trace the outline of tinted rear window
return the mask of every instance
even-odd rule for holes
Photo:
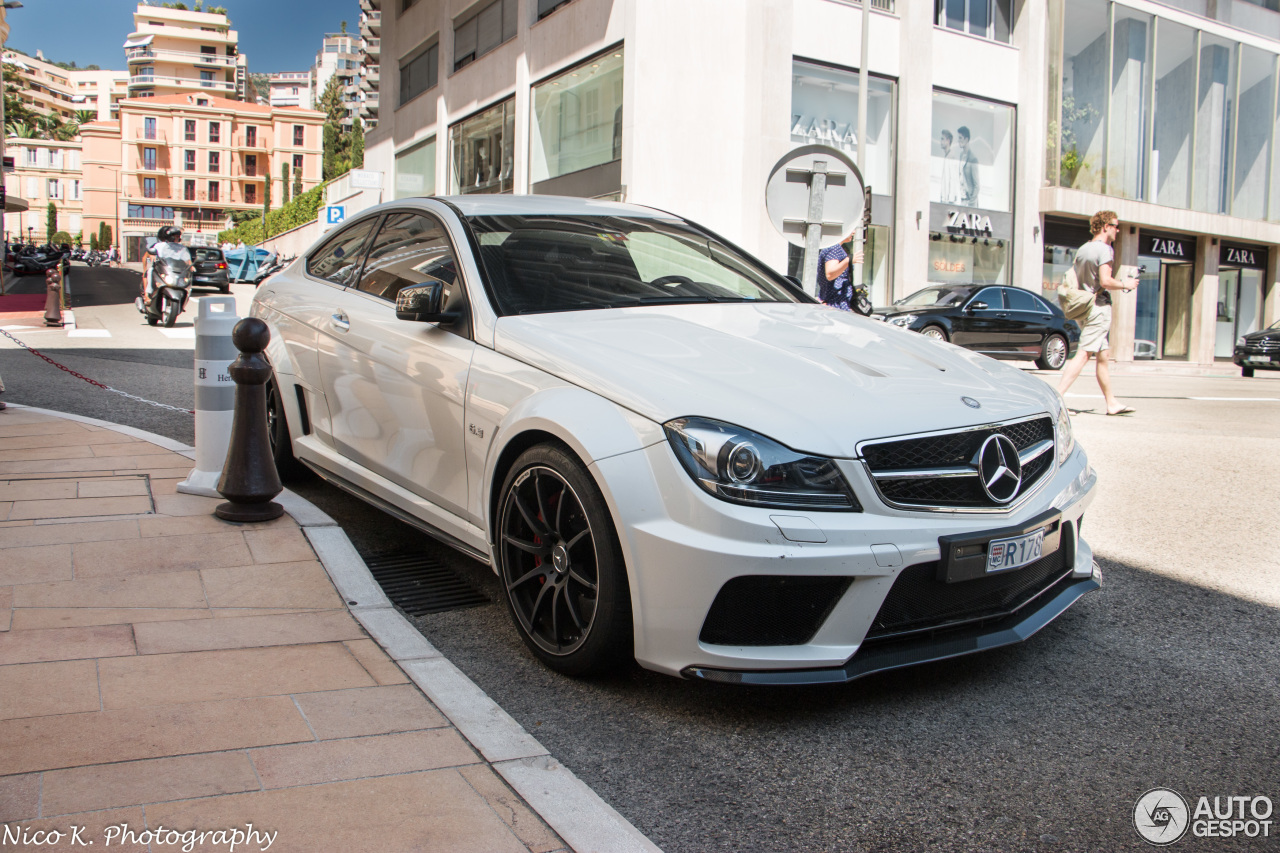
[[[208,261],[223,261],[223,255],[221,249],[201,248],[192,249],[195,262]]]

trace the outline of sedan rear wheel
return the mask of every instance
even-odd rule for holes
[[[521,455],[507,477],[501,493],[495,554],[508,608],[524,642],[548,667],[571,676],[597,675],[616,668],[632,655],[632,626],[628,585],[620,546],[602,493],[580,462],[562,447],[539,444]]]
[[[1068,346],[1066,339],[1059,335],[1053,333],[1044,341],[1041,357],[1036,359],[1036,366],[1041,369],[1048,370],[1060,370],[1067,359]]]
[[[920,333],[926,337],[944,342],[948,342],[948,337],[945,331],[941,327],[934,325],[929,325],[922,329]]]

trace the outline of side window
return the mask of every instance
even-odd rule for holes
[[[1033,312],[1043,312],[1043,307],[1033,294],[1020,288],[1005,288],[1005,295],[1007,306],[1010,310]]]
[[[979,291],[974,298],[972,302],[986,302],[989,310],[1003,310],[1004,306],[1003,299],[1001,294],[1002,288],[996,287],[991,287]]]
[[[359,270],[359,265],[363,255],[363,250],[377,220],[375,217],[352,226],[339,234],[310,258],[307,267],[310,274],[344,286],[352,285]]]
[[[456,259],[442,226],[434,217],[419,213],[400,213],[387,216],[373,243],[358,286],[360,290],[393,302],[402,287],[432,281],[442,281],[445,286],[445,310],[457,310],[464,297],[458,278]]]

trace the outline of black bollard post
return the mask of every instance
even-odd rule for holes
[[[283,507],[271,500],[284,489],[275,467],[269,443],[265,386],[271,375],[271,368],[263,353],[270,335],[267,325],[261,319],[249,317],[238,322],[232,331],[232,341],[241,354],[229,367],[230,376],[236,384],[234,410],[229,449],[216,490],[229,501],[215,507],[215,515],[228,521],[241,522],[267,521],[283,515]]]

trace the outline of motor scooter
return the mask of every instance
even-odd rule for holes
[[[150,326],[161,325],[172,328],[189,299],[194,276],[194,269],[189,255],[182,246],[182,253],[172,252],[157,256],[150,265],[149,273],[154,286],[148,288],[143,281],[143,294],[138,297],[135,304]],[[150,299],[146,295],[148,289],[151,293]]]

